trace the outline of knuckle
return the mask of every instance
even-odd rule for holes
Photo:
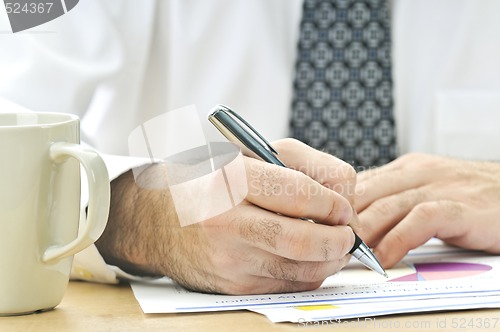
[[[318,175],[324,185],[330,184],[333,179],[337,183],[348,184],[352,184],[356,182],[357,176],[357,172],[351,165],[346,162],[331,155],[323,154],[321,158],[321,165],[328,165],[327,167],[323,166],[323,172],[318,171]]]
[[[307,260],[312,256],[313,252],[312,244],[310,240],[312,237],[307,235],[300,231],[293,229],[291,229],[285,236],[284,250],[287,254],[288,258],[300,261],[301,260]]]
[[[355,180],[357,176],[357,172],[356,171],[350,164],[343,162],[342,164],[337,167],[339,167],[339,171],[343,178],[350,181],[354,181]]]
[[[305,144],[298,140],[293,138],[285,138],[272,142],[273,145],[280,153],[286,151],[292,151],[296,149],[297,149],[297,147],[305,145]]]
[[[412,212],[417,220],[420,221],[430,221],[435,220],[437,216],[439,216],[441,209],[441,205],[437,202],[424,202],[426,203],[421,203],[415,206]]]
[[[376,201],[370,205],[369,210],[374,216],[376,218],[377,218],[389,215],[393,210],[393,206],[389,200],[385,199],[381,199],[381,200]]]
[[[291,147],[299,145],[303,145],[304,144],[300,141],[294,138],[285,138],[280,140],[279,141],[278,139],[277,144],[283,146]]]

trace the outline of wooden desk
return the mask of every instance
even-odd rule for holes
[[[437,331],[500,331],[500,309],[477,310],[411,315],[403,315],[375,318],[366,323],[353,321],[343,323],[343,325],[333,324],[307,328],[296,324],[274,324],[269,321],[265,317],[255,313],[245,311],[191,314],[175,314],[147,315],[143,314],[128,285],[104,285],[80,282],[71,282],[62,303],[54,310],[44,313],[14,317],[0,317],[0,331],[5,332],[15,331],[24,332],[34,331],[39,332],[48,331],[52,332],[63,331],[79,332],[118,331],[227,331],[235,332],[242,331],[292,331],[325,329],[347,331],[409,331],[420,330],[424,332]],[[489,328],[477,328],[479,323],[485,325],[488,320],[490,324]],[[463,323],[463,328],[453,328],[452,323],[458,324]],[[476,324],[475,328],[466,324],[470,322]],[[496,327],[492,326],[496,319]]]

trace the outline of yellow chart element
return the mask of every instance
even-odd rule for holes
[[[338,309],[339,307],[337,306],[326,304],[322,305],[317,305],[299,306],[295,307],[295,309],[306,311],[322,310],[333,309]]]

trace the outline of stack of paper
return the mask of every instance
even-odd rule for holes
[[[248,309],[265,315],[273,322],[293,322],[300,323],[312,321],[369,317],[399,313],[500,307],[500,257],[473,251],[468,251],[448,246],[437,240],[432,240],[420,248],[411,252],[395,268],[388,270],[389,280],[368,270],[354,260],[344,269],[335,275],[327,279],[319,289],[313,291],[294,293],[241,296],[211,295],[187,291],[167,278],[149,282],[132,282],[132,288],[136,297],[145,313],[171,313],[232,310]]]

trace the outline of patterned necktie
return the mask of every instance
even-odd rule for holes
[[[387,163],[396,157],[396,145],[393,115],[389,18],[386,0],[304,0],[301,26],[292,106],[291,127],[291,135],[313,147],[330,153],[350,163],[358,170]]]

